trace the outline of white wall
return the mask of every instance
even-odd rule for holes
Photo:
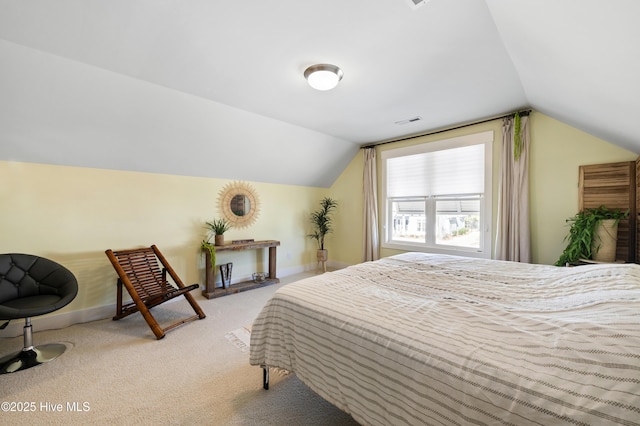
[[[207,177],[310,186],[329,187],[359,148],[337,138],[105,70],[0,40],[0,160],[5,160]]]

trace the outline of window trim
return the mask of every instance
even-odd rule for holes
[[[381,248],[409,251],[418,251],[466,256],[470,257],[491,258],[492,254],[493,182],[493,153],[494,131],[485,131],[479,133],[424,143],[382,151],[380,155],[381,160],[382,198],[383,209],[382,214],[382,234]],[[484,189],[480,227],[481,231],[481,245],[479,249],[425,243],[418,243],[394,241],[390,241],[390,231],[389,224],[392,219],[390,209],[391,203],[387,196],[387,160],[391,158],[457,148],[479,144],[484,145]]]

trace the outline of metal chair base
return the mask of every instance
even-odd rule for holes
[[[50,361],[58,357],[66,350],[66,346],[63,344],[53,343],[34,347],[26,348],[17,353],[6,356],[0,359],[0,374],[12,373],[34,367]]]

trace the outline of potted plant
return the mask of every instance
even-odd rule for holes
[[[215,245],[217,246],[224,245],[224,233],[230,229],[232,224],[224,218],[219,219],[215,219],[210,222],[206,222],[206,224],[209,229],[214,236]]]
[[[612,210],[602,205],[600,207],[584,209],[565,221],[571,224],[569,232],[565,239],[568,243],[555,266],[563,266],[584,259],[591,259],[611,262],[615,260],[615,247],[617,240],[617,227],[620,220],[628,218],[629,210],[623,212],[619,209]],[[607,258],[599,258],[598,253],[607,255]],[[612,252],[613,258],[609,257]],[[613,247],[609,248],[612,243]]]
[[[320,209],[311,213],[310,220],[314,228],[313,233],[307,235],[309,237],[315,239],[318,246],[317,257],[317,261],[322,263],[323,271],[326,272],[326,262],[329,254],[325,248],[325,236],[332,231],[332,214],[337,207],[338,202],[328,197],[324,197],[320,203]]]

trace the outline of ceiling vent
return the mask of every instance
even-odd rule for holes
[[[416,9],[422,6],[430,1],[431,0],[406,0],[409,5],[412,9]]]
[[[395,124],[399,125],[403,125],[416,122],[421,120],[423,119],[419,116],[415,116],[417,117],[410,118],[408,119],[395,122]]]

